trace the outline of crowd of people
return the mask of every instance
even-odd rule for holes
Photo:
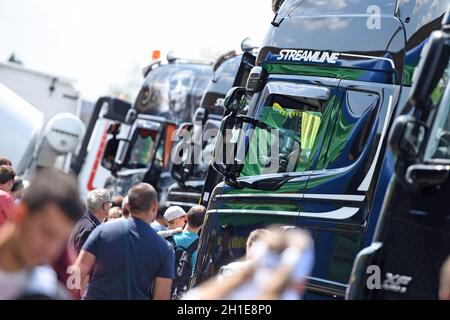
[[[76,177],[53,169],[39,170],[30,183],[16,176],[11,162],[6,158],[0,158],[0,299],[179,299],[187,290],[188,282],[194,268],[200,231],[202,227],[206,209],[201,206],[195,206],[186,213],[181,207],[158,207],[158,194],[151,185],[143,183],[132,186],[126,197],[112,196],[107,189],[91,190],[85,200],[81,201]]]
[[[300,299],[305,290],[305,286],[314,264],[314,245],[309,233],[295,228],[272,227],[254,230],[247,239],[245,256],[222,267],[216,276],[189,291],[189,283],[195,268],[200,237],[207,209],[199,205],[194,206],[187,212],[179,206],[159,206],[157,192],[150,184],[140,183],[133,186],[125,197],[111,195],[107,189],[92,190],[82,202],[80,198],[77,179],[73,176],[54,169],[40,169],[29,183],[17,176],[10,159],[0,157],[0,299],[81,299],[132,300],[153,299],[157,300],[186,299]],[[439,297],[450,300],[450,258],[442,269]]]

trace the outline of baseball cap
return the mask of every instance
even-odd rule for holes
[[[187,213],[179,206],[172,206],[167,209],[164,214],[164,218],[168,221],[171,221],[177,218],[184,216]]]

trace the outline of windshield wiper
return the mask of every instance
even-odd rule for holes
[[[271,191],[275,191],[281,188],[285,183],[295,177],[292,176],[282,176],[280,177],[276,177],[263,179],[252,182],[243,181],[239,181],[231,179],[226,179],[226,183],[231,186],[238,189],[249,188],[258,190]]]

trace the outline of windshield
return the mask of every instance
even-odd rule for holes
[[[315,109],[304,104],[302,109],[297,108],[285,107],[278,103],[275,103],[271,106],[265,106],[262,111],[260,120],[254,129],[245,159],[243,168],[241,172],[241,176],[249,176],[265,174],[302,171],[306,170],[309,165],[310,156],[318,133],[322,118],[322,114]]]
[[[134,144],[132,146],[130,154],[129,159],[126,164],[126,167],[132,169],[145,168],[149,165],[152,158],[152,154],[158,132],[153,130],[140,129],[137,133]]]
[[[450,159],[450,86],[447,84],[450,76],[450,67],[448,66],[438,84],[432,94],[431,99],[434,106],[439,105],[435,120],[426,149],[425,156],[425,160],[435,160],[439,159],[449,163]]]
[[[180,122],[190,121],[200,103],[201,98],[212,76],[212,68],[208,65],[182,64],[171,64],[164,65],[149,73],[139,94],[136,101],[135,107],[140,113],[161,116],[176,122]]]

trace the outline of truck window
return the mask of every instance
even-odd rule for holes
[[[271,106],[264,106],[261,115],[260,120],[253,133],[245,159],[243,168],[241,172],[241,176],[247,176],[276,173],[293,172],[301,172],[309,169],[311,156],[322,122],[322,114],[320,106],[323,102],[314,101],[316,102],[309,101],[308,104],[286,99],[282,102],[275,99]]]
[[[448,84],[450,73],[450,67],[447,68],[432,94],[431,99],[434,108],[435,107],[439,106],[432,129],[430,133],[430,137],[425,152],[425,160],[443,160],[447,163],[450,159],[450,87]]]
[[[168,113],[169,109],[168,97],[170,77],[172,73],[171,70],[166,70],[166,68],[158,68],[150,73],[145,82],[142,90],[136,101],[137,107],[140,112],[147,114],[152,114],[156,115]]]
[[[344,95],[344,97],[339,109],[332,133],[332,134],[325,138],[316,168],[317,170],[338,168],[348,166],[357,160],[367,145],[368,139],[373,128],[374,122],[377,113],[380,97],[376,94],[347,90]]]
[[[152,158],[152,154],[157,135],[157,131],[150,130],[140,129],[137,133],[135,142],[131,151],[126,167],[132,169],[142,168],[146,168],[149,164]]]

